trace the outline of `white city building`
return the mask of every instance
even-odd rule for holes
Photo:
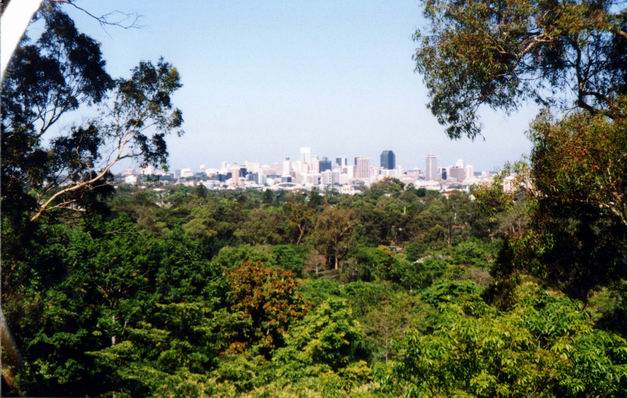
[[[183,178],[190,178],[194,176],[194,173],[192,169],[188,168],[184,168],[180,170],[180,177]]]
[[[434,181],[439,180],[441,176],[440,174],[440,170],[438,166],[437,156],[430,154],[426,155],[425,179]]]

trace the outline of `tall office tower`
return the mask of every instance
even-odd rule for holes
[[[396,168],[396,160],[394,152],[391,150],[386,150],[381,153],[380,158],[380,164],[381,168],[389,170],[392,170]]]
[[[474,166],[472,165],[466,165],[466,180],[474,178]]]
[[[343,167],[348,165],[348,158],[344,157],[338,157],[336,158],[335,159],[335,165],[336,163],[339,167]]]
[[[304,163],[308,165],[311,163],[311,148],[307,147],[301,147],[300,149],[300,153],[301,157],[300,160]]]
[[[439,179],[439,172],[437,158],[435,155],[429,154],[426,157],[425,178],[428,180],[435,180]]]
[[[318,157],[317,156],[313,156],[311,160],[311,162],[308,167],[308,172],[311,173],[315,174],[319,173],[319,165],[320,165],[319,161],[320,161]]]
[[[321,184],[327,186],[336,185],[340,184],[340,173],[337,171],[327,170],[320,172],[320,180]]]
[[[370,168],[369,159],[364,157],[355,157],[355,168],[354,177],[358,179],[368,179],[370,176]]]
[[[291,165],[291,161],[289,157],[288,157],[283,161],[282,166],[282,177],[286,177],[291,175],[291,169],[292,169]]]
[[[464,163],[462,159],[458,159],[456,162],[455,166],[462,168],[464,168]]]
[[[455,179],[459,182],[465,181],[464,180],[466,176],[465,169],[462,167],[456,165],[449,168],[449,177]]]
[[[333,177],[332,179],[333,172],[330,170],[323,170],[325,171],[321,171],[321,184],[327,186],[329,186],[333,184]]]
[[[323,157],[322,160],[319,161],[319,172],[321,172],[321,173],[326,170],[332,170],[332,162],[327,157]]]
[[[445,181],[446,181],[448,177],[447,170],[446,168],[441,168],[441,179]]]
[[[231,186],[240,186],[240,171],[241,169],[239,165],[235,164],[230,167],[231,178],[230,182]]]

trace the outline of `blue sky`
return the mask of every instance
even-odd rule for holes
[[[460,158],[480,169],[490,169],[520,158],[531,146],[524,133],[536,109],[530,106],[508,117],[501,112],[484,111],[484,139],[450,141],[426,107],[428,100],[421,76],[414,72],[412,33],[423,24],[418,1],[326,0],[322,1],[152,0],[98,1],[86,0],[79,4],[97,15],[116,9],[139,12],[143,29],[131,30],[108,28],[106,32],[93,20],[81,13],[68,8],[80,29],[100,41],[112,76],[128,76],[128,71],[140,60],[155,60],[162,56],[180,70],[184,87],[176,94],[175,102],[184,112],[186,136],[169,138],[171,167],[176,168],[220,165],[221,160],[234,161],[255,160],[265,162],[279,161],[286,156],[296,157],[300,146],[311,146],[313,153],[330,157],[363,155],[376,159],[383,148],[395,150],[398,162],[406,167],[423,167],[426,153],[435,153],[443,166]]]

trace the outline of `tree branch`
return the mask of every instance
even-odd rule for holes
[[[113,26],[125,29],[138,29],[142,27],[139,23],[142,16],[136,13],[128,13],[117,10],[98,16],[79,6],[75,2],[75,0],[57,0],[56,2],[70,5],[94,19],[100,24],[103,29],[107,26]],[[120,17],[117,19],[111,19],[116,15]]]

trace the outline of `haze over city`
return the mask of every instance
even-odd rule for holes
[[[383,148],[393,148],[399,162],[408,168],[423,166],[425,154],[437,153],[443,164],[451,164],[461,158],[470,160],[477,169],[495,169],[528,153],[530,144],[524,133],[535,108],[530,107],[508,116],[487,110],[483,112],[484,137],[476,140],[451,141],[426,107],[426,91],[419,76],[415,71],[413,34],[422,21],[418,2],[407,0],[391,2],[361,1],[282,2],[190,1],[181,7],[165,1],[116,1],[89,4],[92,13],[103,14],[114,9],[142,14],[141,29],[104,29],[84,13],[68,10],[79,28],[101,42],[108,69],[113,76],[127,76],[137,59],[154,60],[161,56],[175,65],[181,74],[183,86],[175,96],[174,101],[184,112],[186,134],[182,138],[172,137],[168,140],[171,168],[197,168],[199,164],[218,165],[223,161],[240,162],[247,160],[269,163],[294,155],[298,147],[315,146],[317,153],[331,156],[352,156],[357,154],[376,159]]]

